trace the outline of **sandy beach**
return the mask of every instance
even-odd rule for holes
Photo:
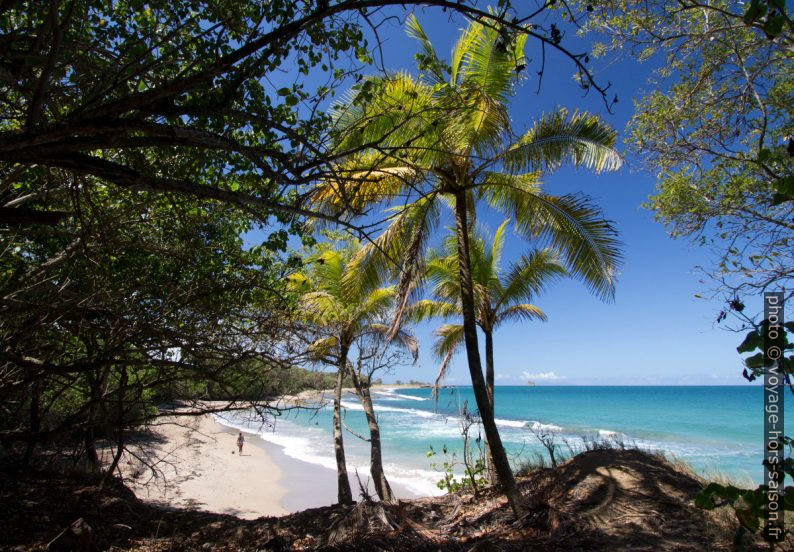
[[[254,436],[248,436],[241,456],[237,451],[235,433],[214,421],[210,415],[195,417],[164,418],[153,425],[154,439],[132,446],[133,454],[124,459],[122,467],[126,482],[140,499],[172,505],[234,515],[246,519],[287,514],[280,502],[287,492],[281,483],[282,471],[263,449],[250,442]]]
[[[142,500],[183,508],[190,508],[233,515],[246,519],[280,515],[335,503],[337,498],[336,472],[325,467],[292,458],[281,447],[263,440],[253,433],[243,432],[246,440],[242,456],[237,453],[236,442],[238,431],[219,423],[210,415],[195,417],[163,418],[151,426],[153,435],[129,446],[132,452],[121,463],[126,483]],[[402,499],[418,496],[400,485],[391,484],[395,494]],[[359,486],[355,474],[351,473],[351,490],[358,496]],[[366,481],[369,473],[361,473],[362,480]]]

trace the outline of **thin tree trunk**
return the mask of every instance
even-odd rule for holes
[[[500,484],[516,517],[520,517],[522,510],[519,492],[495,422],[482,369],[478,346],[477,331],[470,263],[466,195],[464,191],[456,192],[455,210],[462,311],[463,316],[464,338],[473,390],[478,409],[481,416],[486,439],[490,447],[496,474]]]
[[[121,370],[117,401],[117,413],[116,417],[117,429],[117,435],[116,450],[111,464],[103,476],[100,483],[100,488],[103,488],[108,478],[112,477],[113,473],[118,466],[125,448],[124,431],[125,427],[124,422],[124,402],[128,380],[128,375],[126,367],[122,367]]]
[[[491,331],[484,331],[485,340],[486,360],[486,385],[491,411],[491,415],[495,418],[494,387],[494,382],[495,378],[494,371],[493,346],[493,335]],[[493,485],[497,482],[492,455],[491,453],[490,442],[486,439],[486,465],[489,482]]]
[[[349,347],[343,345],[340,348],[340,353],[333,409],[333,436],[337,467],[338,485],[338,502],[341,504],[352,504],[353,500],[346,465],[342,430],[341,423],[341,400],[343,381],[346,368]]]
[[[33,384],[32,388],[29,417],[30,415],[30,432],[31,436],[36,434],[41,430],[40,407],[40,401],[41,385],[40,380],[36,380]],[[32,459],[36,443],[36,439],[32,437],[27,444],[25,454],[23,460],[23,466],[28,466]]]
[[[98,470],[100,464],[95,444],[94,428],[96,419],[96,405],[99,401],[99,383],[89,372],[88,379],[88,383],[90,388],[91,400],[87,415],[87,424],[83,436],[86,458],[91,467],[92,471]]]
[[[368,423],[370,438],[371,459],[370,464],[370,471],[375,487],[377,494],[381,501],[389,502],[394,501],[395,498],[384,472],[382,461],[382,451],[379,427],[372,403],[369,386],[362,383],[361,378],[351,370],[351,374],[356,391],[361,401]]]

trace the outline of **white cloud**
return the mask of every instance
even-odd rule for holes
[[[506,374],[497,373],[495,376],[495,380],[499,381],[506,380],[510,379],[511,377],[510,375]]]
[[[547,381],[554,380],[561,380],[568,378],[565,376],[558,375],[553,371],[537,373],[530,373],[525,370],[522,374],[522,378],[530,380],[543,380]]]

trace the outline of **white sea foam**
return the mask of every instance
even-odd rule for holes
[[[509,420],[503,419],[495,419],[497,426],[509,427],[516,428],[521,428],[526,427],[526,422],[524,421]]]
[[[392,397],[396,397],[400,399],[403,399],[419,401],[426,401],[427,399],[422,397],[418,397],[410,395],[398,393],[392,388],[384,388],[379,391],[374,391],[374,393],[381,396]]]
[[[214,415],[215,419],[221,424],[238,430],[253,432],[265,441],[279,446],[288,457],[336,471],[336,464],[329,436],[321,430],[316,430],[281,421],[275,431],[266,430],[256,431],[243,422]],[[437,473],[427,469],[413,468],[390,463],[383,466],[389,480],[404,487],[418,496],[436,496],[444,493],[435,484],[442,477]],[[357,472],[362,475],[369,473],[369,464],[366,458],[358,458],[354,447],[348,447],[348,470],[351,474]],[[317,433],[318,435],[306,435],[306,433]],[[294,433],[303,433],[300,437]]]
[[[558,432],[563,431],[563,427],[553,424],[545,424],[538,421],[532,421],[527,424],[532,430],[538,431],[549,431]]]
[[[414,415],[425,418],[433,418],[438,416],[432,412],[422,410],[396,407],[377,405],[373,408],[376,412],[395,412]],[[363,408],[361,404],[345,401],[340,401],[342,406],[350,410],[363,411]]]
[[[261,430],[256,430],[243,423],[233,421],[219,416],[215,416],[216,420],[223,425],[244,431],[250,431],[255,433],[263,440],[281,447],[286,455],[295,459],[322,466],[336,470],[336,465],[332,453],[330,440],[325,438],[325,433],[322,434],[323,439],[313,439],[307,436],[286,435],[283,431]],[[318,449],[315,443],[325,443],[328,443],[328,451]],[[313,430],[301,428],[304,433]],[[280,426],[286,422],[279,422]]]
[[[445,493],[437,485],[437,481],[442,479],[442,475],[436,472],[430,470],[415,468],[408,468],[393,464],[384,464],[384,471],[390,481],[397,483],[405,487],[412,492],[420,496],[438,496]]]

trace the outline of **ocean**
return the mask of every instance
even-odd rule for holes
[[[671,386],[667,387],[565,386],[497,386],[495,390],[495,412],[501,437],[513,464],[517,466],[533,458],[537,453],[546,454],[535,433],[539,432],[553,433],[562,453],[581,450],[585,441],[604,439],[649,450],[662,451],[690,464],[696,472],[707,478],[720,473],[743,485],[759,484],[763,478],[761,459],[763,444],[763,388],[755,385],[737,386]],[[389,479],[420,495],[436,495],[442,492],[436,485],[443,475],[431,465],[444,463],[443,449],[460,457],[462,448],[460,410],[465,404],[470,412],[476,408],[471,387],[441,388],[437,406],[431,397],[430,389],[385,388],[373,389],[373,398],[381,429],[385,472]],[[332,414],[330,406],[314,410],[293,410],[285,412],[272,423],[264,424],[257,418],[243,413],[225,414],[217,419],[220,423],[259,434],[265,440],[284,448],[285,455],[335,470],[331,431]],[[358,472],[364,482],[369,472],[369,445],[348,431],[344,436],[349,472]],[[345,424],[354,432],[367,437],[368,431],[363,411],[355,395],[346,395],[343,400]],[[786,391],[787,434],[794,434],[794,402]],[[469,433],[475,438],[479,432],[476,425]],[[428,458],[430,447],[438,454]],[[462,465],[454,470],[462,474]]]

